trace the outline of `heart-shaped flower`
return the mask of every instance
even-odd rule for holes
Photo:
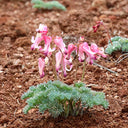
[[[43,58],[39,58],[38,61],[39,73],[41,78],[44,77],[45,74],[44,73],[45,61]]]

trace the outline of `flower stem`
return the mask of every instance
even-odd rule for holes
[[[83,83],[83,79],[85,75],[85,70],[86,60],[84,60],[83,69],[83,71],[81,80]]]
[[[107,32],[108,37],[111,43],[112,46],[113,44],[111,40],[111,37],[107,28],[104,24],[102,24],[104,28]]]
[[[53,52],[52,59],[52,64],[54,76],[55,80],[57,80],[57,73],[55,67],[55,52]]]
[[[75,83],[77,80],[77,75],[78,65],[78,61],[76,61],[76,67],[75,78]],[[78,58],[78,57],[77,56],[77,58]]]

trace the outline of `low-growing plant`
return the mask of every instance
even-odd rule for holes
[[[57,1],[44,2],[43,0],[31,0],[31,3],[35,4],[32,6],[35,8],[51,9],[55,8],[60,9],[65,11],[66,10],[65,6],[61,4]]]
[[[106,53],[111,55],[113,52],[117,51],[128,52],[128,38],[120,37],[121,36],[116,36],[112,38],[111,37],[112,45],[109,40],[109,43],[106,49],[105,50]]]
[[[28,98],[27,100],[27,104],[23,111],[26,113],[31,109],[34,108],[38,108],[41,113],[43,113],[46,111],[47,111],[55,118],[59,116],[62,116],[67,117],[71,115],[72,116],[83,115],[83,114],[87,109],[92,107],[96,105],[101,105],[105,108],[109,107],[108,106],[108,102],[105,98],[105,97],[104,93],[100,92],[93,91],[89,88],[87,88],[85,84],[80,82],[81,83],[75,83],[74,85],[70,85],[70,86],[61,82],[62,81],[48,81],[47,83],[43,83],[36,86],[31,86],[28,91],[24,94],[22,95],[22,99],[24,99]]]
[[[26,113],[32,108],[38,107],[40,111],[42,113],[46,110],[47,110],[51,113],[53,117],[58,117],[59,115],[67,117],[67,116],[71,115],[76,116],[74,115],[82,114],[85,109],[92,107],[95,105],[101,105],[107,109],[108,103],[105,99],[105,97],[104,93],[100,92],[96,92],[86,87],[87,86],[83,83],[77,83],[77,82],[73,85],[69,86],[59,81],[49,81],[48,83],[44,83],[39,85],[36,86],[38,87],[32,86],[24,95],[23,93],[22,99],[29,98],[27,101],[28,105],[24,108],[24,112]],[[82,77],[82,82],[84,77],[85,67],[86,62],[89,64],[93,64],[94,61],[100,58],[100,56],[104,57],[105,58],[106,56],[103,49],[98,47],[97,45],[93,43],[92,43],[90,47],[87,42],[84,42],[84,38],[80,37],[79,41],[75,44],[71,43],[66,47],[65,43],[64,43],[62,38],[57,36],[56,37],[48,36],[48,29],[46,25],[40,24],[38,30],[37,28],[37,33],[36,38],[32,37],[31,42],[32,42],[31,49],[32,50],[38,49],[41,54],[42,52],[42,58],[41,56],[38,60],[38,64],[40,76],[42,79],[45,75],[45,67],[51,63],[52,65],[53,71],[55,78],[53,79],[60,79],[60,75],[61,76],[67,77],[67,72],[70,72],[73,68],[73,60],[77,59],[76,62],[76,72],[77,74],[78,65],[78,60],[80,61],[79,62],[84,62],[84,65]],[[75,57],[71,54],[75,52],[76,56]],[[41,46],[42,42],[44,44]]]

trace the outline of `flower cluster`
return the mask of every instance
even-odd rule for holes
[[[90,44],[92,45],[90,46],[89,47],[87,42],[85,42],[79,45],[79,51],[78,55],[79,57],[79,61],[82,62],[85,60],[85,53],[87,57],[86,58],[86,62],[90,63],[88,64],[93,64],[93,61],[97,59],[101,56],[105,58],[107,56],[104,54],[104,50],[100,48],[98,48],[98,46],[94,43]]]
[[[101,24],[102,26],[103,24],[103,22],[101,21],[97,21],[95,26],[93,26],[93,28],[94,32],[98,32],[97,31]]]
[[[87,42],[84,42],[84,38],[82,37],[80,37],[80,41],[77,44],[79,45],[75,45],[71,43],[66,47],[64,42],[62,38],[57,36],[52,40],[52,37],[47,35],[48,31],[48,29],[46,25],[40,24],[38,29],[36,30],[37,32],[37,36],[36,34],[35,40],[32,36],[31,43],[32,41],[31,50],[37,49],[42,53],[44,57],[43,58],[39,58],[38,62],[40,77],[42,78],[45,74],[44,72],[45,64],[47,64],[50,59],[52,55],[55,55],[55,59],[56,63],[55,67],[58,74],[62,72],[62,70],[65,77],[67,75],[67,71],[71,71],[71,70],[73,66],[72,61],[73,61],[73,57],[71,54],[74,50],[79,58],[79,61],[82,62],[86,59],[86,60],[89,64],[93,64],[93,61],[99,58],[100,56],[105,57],[107,56],[104,54],[104,50],[103,50],[100,48],[95,44],[94,43],[89,46]],[[40,46],[40,44],[43,40],[44,42],[44,47]]]

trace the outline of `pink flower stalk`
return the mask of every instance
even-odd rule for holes
[[[42,52],[44,54],[46,55],[44,56],[51,56],[52,52],[56,49],[55,48],[51,49],[50,44],[52,40],[52,37],[50,36],[45,35],[44,38],[45,43],[44,48],[44,49],[41,48],[39,49],[41,53]]]
[[[67,55],[69,59],[71,54],[74,50],[77,51],[77,47],[73,44],[69,44],[68,46]]]
[[[58,52],[57,52],[55,56],[56,60],[56,71],[59,72],[60,67],[61,67],[62,55],[60,51]]]
[[[31,50],[35,50],[36,48],[39,49],[41,47],[37,45],[39,45],[39,44],[43,39],[43,38],[40,33],[37,33],[36,38],[35,36],[35,40],[33,35],[31,39],[32,45],[31,46]]]
[[[95,26],[93,26],[94,32],[98,32],[97,31],[101,24],[102,26],[103,24],[103,22],[101,21],[97,21]]]
[[[104,49],[98,48],[98,46],[94,43],[92,43],[90,47],[91,51],[92,51],[97,54],[100,55],[105,58],[107,57],[105,53],[104,55]]]
[[[86,61],[90,64],[91,64],[94,62],[92,61],[96,59],[95,53],[91,51],[90,47],[88,46],[87,42],[83,42],[85,43],[80,44],[79,49],[79,54],[80,52],[79,56],[79,60],[82,61],[85,59],[85,54],[84,56],[85,52],[87,57]],[[82,54],[82,59],[81,57]]]
[[[39,73],[41,78],[43,78],[45,74],[44,73],[45,61],[44,59],[40,58],[38,60]]]
[[[82,62],[85,60],[85,54],[83,48],[84,47],[89,47],[87,43],[88,42],[85,42],[79,45],[78,57],[79,55],[79,61]]]
[[[66,60],[66,57],[63,58],[62,66],[64,74],[64,78],[65,77],[67,76],[67,72],[65,71],[71,71],[72,67],[73,67],[72,63],[72,59],[70,57],[69,61],[67,58]],[[67,67],[69,64],[70,68],[68,69]]]
[[[93,61],[99,58],[98,54],[99,55],[103,56],[101,57],[106,57],[106,56],[102,50],[100,50],[96,44],[91,44],[91,46],[90,48],[86,42],[85,42],[81,44],[80,43],[79,50],[79,60],[82,61],[85,59],[85,55],[84,55],[86,52],[87,59],[86,60],[89,64],[93,64]]]
[[[48,33],[48,29],[46,25],[42,24],[40,24],[38,29],[36,29],[36,31],[43,34],[44,35],[46,35]]]
[[[59,49],[60,49],[64,54],[66,50],[65,45],[62,38],[57,36],[56,37],[54,40],[54,42]]]
[[[61,65],[62,66],[63,74],[64,72],[64,77],[68,76],[67,75],[67,72],[65,71],[71,71],[72,67],[72,61],[71,57],[68,61],[68,59],[66,59],[66,55],[63,55],[62,57],[62,53],[60,51],[56,53],[56,70],[59,74],[60,70]],[[68,64],[70,67],[70,69],[67,68]]]
[[[79,41],[83,41],[82,42],[84,41],[84,37],[82,37],[84,36],[80,37]]]

